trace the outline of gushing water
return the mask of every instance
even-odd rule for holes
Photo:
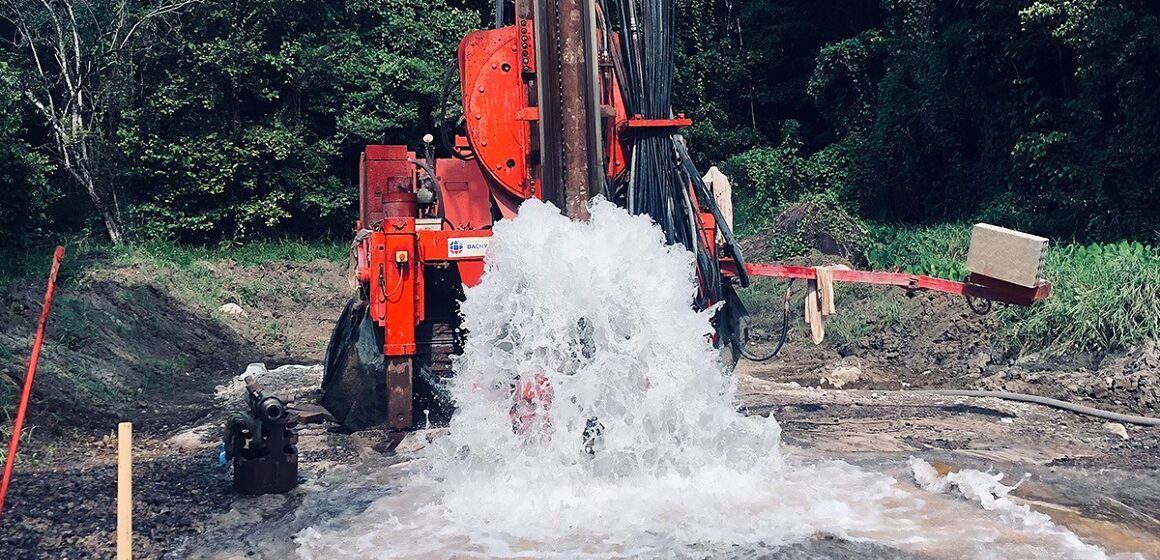
[[[469,335],[450,388],[459,406],[448,435],[421,451],[421,459],[410,464],[397,493],[378,499],[363,512],[341,524],[297,535],[302,558],[557,557],[664,557],[745,555],[826,536],[926,554],[981,557],[1038,557],[1050,549],[1055,557],[1092,558],[1103,554],[1048,521],[1027,529],[1019,521],[986,514],[964,501],[956,502],[839,461],[810,461],[782,455],[779,426],[774,419],[739,415],[733,376],[723,368],[709,340],[711,311],[691,310],[695,286],[693,255],[666,244],[660,231],[644,217],[632,216],[604,201],[595,201],[588,222],[567,220],[552,206],[533,200],[523,204],[517,219],[496,224],[482,283],[468,290],[462,309]]]

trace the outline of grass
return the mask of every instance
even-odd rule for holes
[[[869,224],[870,240],[867,249],[867,259],[871,268],[875,270],[895,270],[961,281],[967,274],[965,266],[970,240],[971,226],[966,224],[945,224],[927,227],[905,227],[883,224]]]
[[[272,241],[259,241],[241,245],[209,246],[192,246],[158,241],[119,247],[113,251],[121,259],[144,259],[182,269],[189,268],[199,261],[232,261],[242,266],[255,266],[274,261],[307,262],[318,260],[340,261],[346,258],[349,251],[349,242],[313,242],[291,239]]]
[[[55,452],[54,446],[50,445],[37,449],[32,450],[33,436],[38,427],[34,426],[25,426],[21,431],[19,447],[16,457],[16,464],[31,465],[41,465],[51,463]],[[13,426],[10,424],[0,425],[0,439],[6,443],[11,439]],[[6,465],[7,455],[3,453],[0,457],[0,468]]]
[[[297,239],[258,241],[242,245],[222,245],[216,246],[182,245],[171,242],[157,241],[112,246],[104,242],[81,239],[67,242],[65,260],[61,271],[62,282],[66,282],[78,266],[92,266],[110,260],[118,264],[147,263],[180,271],[194,271],[194,277],[189,278],[197,289],[206,288],[205,278],[198,278],[197,263],[204,261],[213,262],[231,261],[243,266],[255,266],[274,261],[307,262],[318,260],[341,261],[346,259],[349,252],[349,243],[345,241],[308,241]],[[25,279],[42,282],[46,279],[50,267],[53,247],[47,245],[40,247],[20,247],[0,248],[0,293],[4,292],[14,281]]]
[[[1160,252],[1138,243],[1069,245],[1049,250],[1046,275],[1053,282],[1053,293],[1050,298],[1031,308],[1006,307],[999,310],[1004,326],[1005,342],[1011,345],[1056,353],[1079,351],[1111,351],[1120,350],[1146,340],[1160,340]]]
[[[52,260],[52,247],[47,247],[40,250],[20,248],[6,248],[0,249],[0,293],[6,291],[9,285],[19,279],[30,278],[34,277],[47,279]]]
[[[825,322],[826,341],[838,350],[858,343],[871,333],[887,329],[901,323],[904,316],[904,306],[900,292],[889,288],[875,287],[865,285],[852,284],[835,287],[838,308],[838,312]]]
[[[17,405],[17,401],[21,388],[13,384],[5,382],[0,382],[0,429],[3,429],[4,425],[11,422],[16,411]]]
[[[176,284],[202,308],[215,309],[223,303],[239,299],[251,304],[276,290],[298,295],[286,286],[267,286],[259,282],[243,287],[237,295],[225,293],[217,275],[204,262],[231,262],[248,267],[271,262],[309,262],[317,260],[341,261],[347,258],[349,246],[346,242],[285,240],[255,242],[244,245],[204,246],[191,246],[159,241],[114,246],[89,240],[79,240],[68,244],[61,274],[62,285],[85,280],[78,270],[91,267],[135,265],[172,271]],[[23,279],[43,283],[51,261],[51,247],[0,250],[0,294],[14,282]],[[75,341],[65,341],[71,348],[84,341],[79,338]]]
[[[1072,352],[1100,352],[1121,350],[1144,341],[1160,339],[1160,251],[1136,242],[1123,241],[1119,243],[1083,245],[1077,244],[1054,245],[1049,249],[1045,275],[1054,284],[1052,297],[1031,307],[997,306],[1000,323],[999,341],[1011,348],[1062,354]],[[878,224],[871,227],[872,239],[868,254],[872,269],[895,269],[958,280],[964,277],[970,229],[967,225],[949,224],[920,228],[901,228]]]

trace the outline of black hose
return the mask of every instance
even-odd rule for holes
[[[778,342],[774,349],[762,356],[755,355],[746,350],[745,344],[746,340],[742,340],[739,333],[734,333],[735,343],[741,355],[750,361],[763,362],[773,358],[778,354],[783,347],[786,341],[788,336],[790,316],[790,292],[793,282],[793,278],[787,283],[783,304],[783,319],[781,331]]]
[[[1032,403],[1113,421],[1153,427],[1160,426],[1160,418],[1155,418],[1122,414],[1051,398],[1027,394],[1002,391],[932,389],[928,390],[900,391],[945,395],[950,396],[989,397],[1012,401]]]
[[[631,213],[647,215],[663,230],[667,243],[682,246],[696,255],[698,289],[696,305],[702,308],[722,299],[724,281],[711,240],[704,239],[696,199],[705,198],[707,192],[694,165],[673,148],[678,140],[668,128],[638,129],[632,136],[631,161],[623,189],[626,194],[623,204]],[[672,84],[674,72],[675,6],[671,0],[607,0],[614,2],[622,29],[619,52],[613,56],[613,67],[629,115],[649,119],[672,119]],[[718,224],[731,244],[733,237],[712,199],[707,200]],[[743,286],[750,284],[743,259],[739,259],[739,276]],[[689,184],[699,184],[695,194],[689,192]],[[734,246],[729,252],[739,256],[739,252]]]
[[[738,244],[714,199],[698,173],[691,159],[680,135],[674,135],[674,144],[690,179],[701,197],[705,198],[706,204],[709,208],[725,241],[726,249],[735,262],[739,281],[742,287],[748,287],[751,282],[746,267],[746,262]]]

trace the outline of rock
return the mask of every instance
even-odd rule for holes
[[[1157,342],[1152,340],[1146,340],[1141,347],[1141,358],[1145,365],[1151,367],[1160,367],[1160,348],[1158,348]]]
[[[1042,361],[1042,356],[1038,353],[1033,352],[1018,356],[1015,360],[1011,361],[1013,365],[1014,364],[1022,365],[1033,364],[1037,363]]]
[[[847,384],[860,380],[863,372],[856,366],[843,365],[837,367],[829,373],[823,376],[820,381],[823,383],[827,383],[837,389],[840,389]]]
[[[1113,389],[1116,391],[1133,391],[1135,388],[1132,378],[1128,375],[1117,375],[1113,380]]]
[[[1109,391],[1107,384],[1102,380],[1096,380],[1091,383],[1088,388],[1088,394],[1094,398],[1101,398],[1107,395]]]
[[[1147,407],[1152,406],[1156,401],[1154,394],[1150,391],[1146,391],[1139,394],[1138,400],[1141,405]]]
[[[216,431],[220,429],[216,426],[200,426],[179,433],[171,437],[166,441],[169,445],[185,451],[195,451],[214,448],[218,445],[218,442],[212,438],[207,438],[207,433]]]
[[[1102,425],[1102,430],[1107,433],[1119,436],[1122,440],[1128,440],[1129,438],[1126,428],[1123,424],[1114,422],[1107,422]]]
[[[987,365],[991,364],[991,358],[988,353],[982,352],[968,360],[968,366],[977,371],[984,371]]]
[[[222,305],[219,309],[221,313],[231,316],[239,316],[244,317],[248,315],[243,308],[237,304],[233,302]]]

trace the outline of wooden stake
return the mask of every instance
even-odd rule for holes
[[[118,466],[117,489],[117,528],[116,535],[117,547],[116,560],[130,560],[132,556],[132,423],[124,422],[118,425]]]

